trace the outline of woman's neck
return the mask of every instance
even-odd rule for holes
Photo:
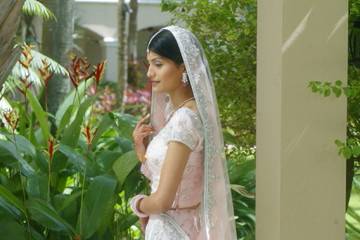
[[[193,93],[192,93],[191,89],[184,89],[184,91],[175,91],[171,93],[169,93],[169,96],[172,104],[174,108],[178,107],[180,105],[185,101],[193,97]]]

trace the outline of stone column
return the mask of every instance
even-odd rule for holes
[[[346,98],[329,97],[325,98],[311,92],[307,85],[312,80],[333,82],[337,80],[347,81],[347,48],[348,10],[347,1],[325,0],[258,0],[257,105],[257,159],[256,180],[257,184],[256,195],[256,240],[345,240],[345,160],[340,157],[334,141],[337,139],[346,140]]]

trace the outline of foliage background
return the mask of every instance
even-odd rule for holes
[[[139,166],[132,148],[131,133],[137,118],[129,114],[111,113],[113,106],[109,86],[93,76],[81,80],[66,97],[56,113],[51,114],[42,100],[47,91],[46,82],[52,80],[40,72],[49,64],[48,74],[55,73],[70,76],[70,72],[48,57],[32,49],[29,54],[33,57],[28,66],[18,63],[2,90],[0,97],[7,100],[9,111],[3,112],[13,116],[14,121],[3,118],[0,126],[0,235],[12,239],[141,239],[137,219],[128,208],[128,200],[135,194],[149,191],[146,181],[139,173]],[[255,148],[256,64],[256,0],[233,1],[229,0],[186,0],[182,1],[162,0],[162,9],[174,14],[174,22],[184,24],[196,34],[203,46],[209,61],[214,79],[224,133],[230,180],[232,184],[238,238],[244,240],[255,239]],[[339,81],[335,83],[321,82],[310,82],[311,89],[325,96],[346,94],[348,98],[348,141],[344,143],[337,141],[339,152],[347,158],[351,180],[351,196],[346,217],[347,240],[360,239],[360,174],[359,166],[360,146],[359,103],[360,63],[360,0],[349,0],[349,63],[348,86]],[[56,17],[37,0],[26,0],[26,16],[37,14],[49,20]],[[149,106],[131,105],[126,107],[132,114]],[[145,94],[134,92],[133,98],[141,98]],[[28,59],[23,55],[23,63]]]

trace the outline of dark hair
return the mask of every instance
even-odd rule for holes
[[[168,30],[165,29],[155,35],[155,36],[151,41],[149,45],[149,50],[159,55],[167,58],[179,65],[183,63],[184,62],[178,45],[176,40],[172,33]]]

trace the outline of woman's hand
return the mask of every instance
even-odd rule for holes
[[[139,218],[139,220],[142,232],[145,234],[145,230],[148,222],[149,221],[149,217],[144,217],[146,218]]]
[[[145,122],[150,116],[150,114],[147,114],[146,116],[139,120],[139,122],[137,123],[132,135],[133,137],[135,149],[138,159],[142,162],[144,162],[145,158],[146,147],[145,146],[144,139],[150,135],[153,134],[154,130],[151,126],[150,124],[145,124]]]

